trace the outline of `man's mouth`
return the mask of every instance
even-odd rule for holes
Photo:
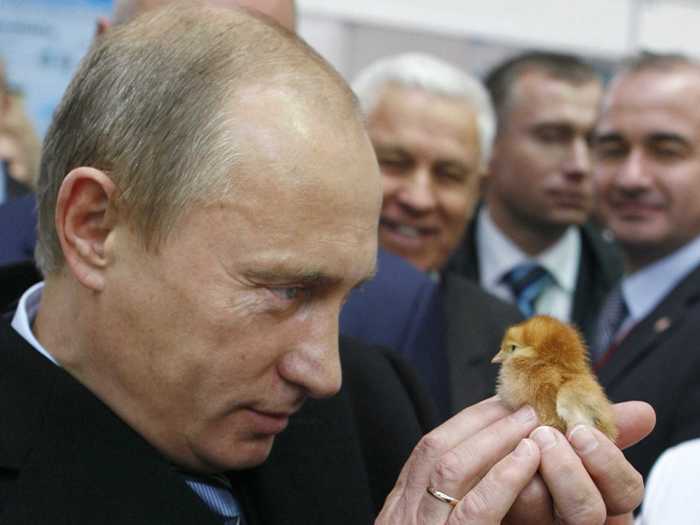
[[[380,225],[384,230],[396,235],[396,236],[403,237],[410,241],[413,240],[425,240],[425,238],[436,235],[439,231],[437,228],[412,226],[404,224],[382,217],[380,221]]]

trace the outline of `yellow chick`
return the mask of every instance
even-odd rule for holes
[[[552,426],[565,433],[579,424],[594,426],[614,441],[617,436],[617,432],[610,403],[591,370],[584,342],[576,329],[549,316],[535,316],[526,321],[510,327],[506,332],[499,351],[493,359],[492,363],[501,363],[497,386],[497,392],[505,404],[514,410],[524,404],[530,404],[537,413],[542,424]]]

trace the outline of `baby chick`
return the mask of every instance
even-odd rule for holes
[[[596,427],[614,441],[617,435],[610,403],[591,371],[584,342],[576,329],[549,316],[535,316],[526,321],[510,327],[506,332],[499,351],[491,362],[501,363],[498,379],[497,392],[505,404],[514,410],[524,404],[530,404],[536,411],[542,424],[552,426],[566,433],[578,424],[584,424]]]

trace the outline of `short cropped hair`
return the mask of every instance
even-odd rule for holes
[[[640,52],[640,53],[625,59],[618,70],[617,74],[636,73],[647,71],[669,71],[681,67],[700,68],[700,62],[684,54],[678,53],[660,53],[645,51]]]
[[[407,88],[416,88],[431,94],[464,100],[475,111],[480,145],[480,162],[482,167],[488,166],[495,130],[495,117],[488,93],[480,80],[450,64],[430,55],[415,53],[407,53],[378,60],[365,68],[355,77],[352,85],[365,115],[370,115],[376,106],[386,85],[392,84]]]
[[[498,65],[487,74],[485,82],[495,109],[498,120],[498,128],[502,129],[506,121],[506,115],[510,105],[515,85],[524,74],[531,72],[539,72],[555,79],[575,85],[580,85],[595,81],[600,81],[600,76],[591,64],[576,56],[560,53],[536,51],[529,51],[515,56]]]
[[[38,186],[39,227],[36,260],[45,275],[61,270],[64,260],[54,222],[57,196],[65,176],[76,167],[87,166],[105,171],[116,186],[115,210],[134,228],[147,249],[156,249],[172,230],[184,210],[233,189],[238,151],[236,141],[237,124],[234,97],[242,88],[271,85],[302,94],[313,93],[331,98],[328,105],[336,112],[352,112],[359,121],[361,115],[348,86],[331,66],[294,35],[241,10],[179,5],[153,11],[108,32],[95,43],[70,84],[56,112],[45,141]]]

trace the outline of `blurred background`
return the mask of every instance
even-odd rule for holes
[[[587,56],[605,75],[621,57],[640,49],[687,52],[692,55],[700,54],[700,0],[410,0],[297,0],[300,34],[349,79],[366,64],[379,57],[406,51],[426,51],[480,74],[510,54],[528,48],[569,51]],[[10,84],[14,91],[22,94],[28,111],[39,134],[43,136],[54,108],[74,70],[93,37],[97,17],[109,17],[112,0],[0,0],[0,56],[4,60]]]

